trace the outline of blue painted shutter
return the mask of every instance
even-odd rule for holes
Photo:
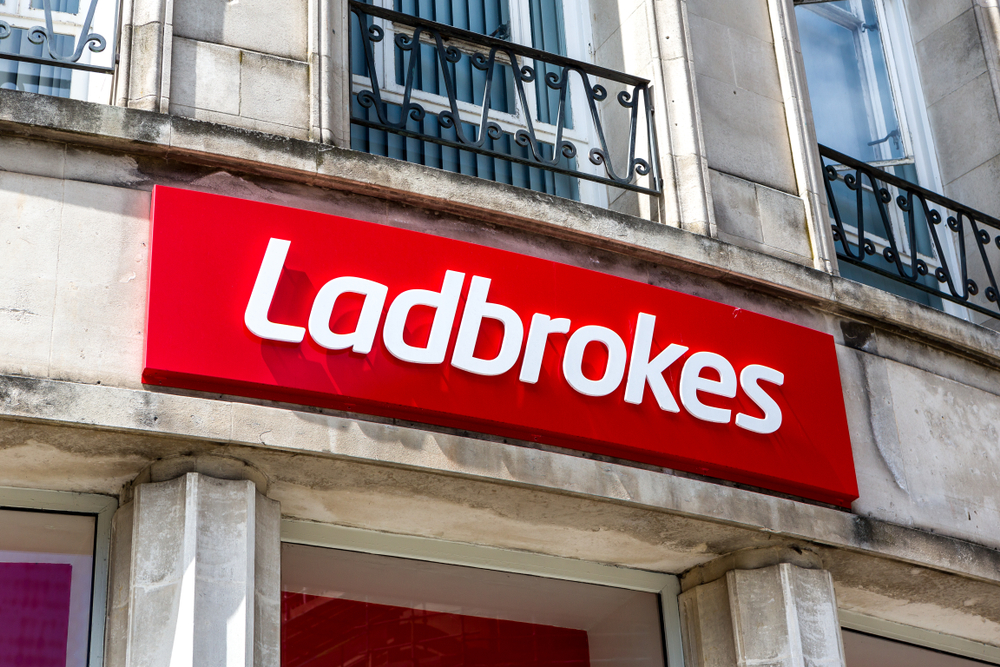
[[[579,196],[578,179],[528,166],[356,125],[352,127],[352,149],[404,160],[577,200]],[[520,0],[394,0],[394,10],[485,35],[510,33],[510,3]],[[566,52],[561,0],[528,0],[532,26],[532,46],[561,55]],[[460,101],[482,105],[487,73],[473,67],[468,56],[455,63],[447,63]],[[446,96],[446,89],[435,49],[423,44],[415,57],[420,58],[414,87],[425,92]],[[511,68],[504,66],[495,74],[491,95],[491,109],[509,113],[515,112],[515,96]],[[554,122],[558,103],[558,92],[544,88],[544,76],[550,69],[537,62],[538,70],[537,119],[547,123]],[[455,130],[440,127],[435,116],[429,113],[424,119],[422,129],[417,121],[409,120],[409,127],[429,135],[455,140]],[[528,149],[517,145],[509,133],[496,140],[487,139],[487,146],[495,151],[523,158],[528,156]],[[363,47],[356,38],[352,43],[352,73],[366,75]],[[396,84],[404,85],[408,60],[396,57]],[[353,115],[377,119],[374,110],[366,111],[352,97]],[[389,107],[390,118],[399,119],[399,109]],[[472,136],[473,126],[467,123],[463,125],[467,136]],[[357,18],[352,15],[352,30],[359,30]],[[551,157],[551,146],[543,145],[547,157]]]
[[[70,86],[72,71],[66,68],[14,61],[0,58],[0,88],[17,90],[66,98],[70,97]],[[29,42],[27,30],[14,28],[8,37],[0,41],[0,53],[16,54],[37,57],[47,57],[47,47]],[[59,54],[70,54],[75,44],[75,39],[68,35],[55,35],[53,50]]]

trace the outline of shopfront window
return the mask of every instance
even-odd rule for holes
[[[603,665],[631,665],[637,667],[665,667],[658,594],[547,578],[323,548],[285,544],[282,553],[282,667],[333,666],[508,667],[584,667]]]
[[[842,634],[846,661],[846,667],[983,667],[989,664],[972,659],[858,632],[845,630]]]
[[[96,523],[95,515],[76,515],[26,510],[0,509],[0,664],[9,667],[86,667],[88,663]]]

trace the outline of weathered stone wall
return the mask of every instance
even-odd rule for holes
[[[996,596],[1000,517],[995,490],[1000,467],[995,426],[1000,416],[998,334],[868,287],[784,260],[682,230],[533,193],[367,155],[255,134],[186,119],[0,91],[0,242],[6,261],[0,264],[0,485],[116,493],[154,459],[210,453],[248,461],[269,476],[285,516],[483,544],[677,573],[734,550],[790,541],[820,552],[842,599],[861,612],[929,627],[942,622],[961,635],[1000,646],[1000,596]],[[156,182],[332,213],[472,241],[601,271],[735,305],[832,334],[837,342],[861,494],[850,513],[644,467],[592,459],[548,448],[348,414],[145,388],[140,383],[151,186]]]
[[[725,1],[690,1],[688,12],[701,122],[703,130],[716,236],[724,241],[810,266],[820,266],[827,253],[819,236],[827,235],[825,212],[810,170],[815,171],[809,129],[802,119],[796,94],[804,96],[793,84],[794,70],[783,70],[779,65],[801,69],[801,56],[795,49],[794,11],[783,0]],[[811,232],[809,217],[814,218]]]
[[[310,3],[305,0],[274,2],[267,0],[242,0],[235,2],[220,0],[173,0],[174,22],[169,113],[300,138],[309,138],[311,106],[309,17]]]
[[[124,64],[117,73],[115,103],[122,106],[152,110],[299,138],[317,137],[320,130],[318,74],[314,65],[321,59],[314,28],[318,3],[303,0],[281,3],[253,0],[239,2],[176,0],[126,0],[123,6],[122,55]]]
[[[917,0],[904,4],[908,12],[915,55],[938,159],[945,195],[995,216],[1000,215],[1000,198],[994,185],[1000,173],[1000,121],[995,100],[1000,93],[995,87],[992,62],[999,57],[984,40],[990,37],[989,15],[997,8],[985,9],[988,4],[972,0]]]

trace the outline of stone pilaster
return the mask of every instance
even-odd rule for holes
[[[280,506],[259,493],[252,480],[223,480],[190,471],[170,481],[138,484],[132,490],[133,500],[121,507],[114,518],[107,640],[106,667],[278,667],[280,638]]]
[[[832,579],[829,572],[785,562],[752,569],[730,569],[718,578],[689,588],[680,597],[684,637],[685,664],[689,667],[765,666],[770,667],[844,667],[844,658]]]

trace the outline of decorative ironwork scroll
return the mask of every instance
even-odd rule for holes
[[[825,185],[833,221],[833,234],[839,259],[866,269],[981,313],[1000,318],[1000,292],[994,267],[1000,267],[1000,220],[821,145],[820,154],[824,159]]]
[[[500,38],[467,31],[353,0],[349,3],[361,29],[351,31],[351,39],[362,41],[365,63],[365,75],[371,87],[355,92],[359,107],[372,112],[363,117],[352,113],[351,123],[630,190],[655,195],[662,191],[649,82],[640,78],[513,43]],[[442,103],[446,108],[434,114],[414,94],[422,65],[418,53],[421,45],[434,50],[436,66],[433,75],[443,82]],[[572,78],[577,77],[587,103],[572,106],[578,127],[582,117],[593,124],[595,144],[582,147],[590,163],[599,168],[589,172],[573,166],[582,148],[568,138]],[[481,103],[471,120],[467,105],[464,119],[452,66],[467,57],[475,69],[484,73]],[[623,118],[628,118],[628,147],[620,147],[622,155],[610,149],[602,117],[611,111],[600,106],[613,97]],[[398,121],[391,116],[379,72],[380,55],[391,60],[403,81]],[[510,113],[490,106],[494,87],[512,84],[521,124],[515,128],[499,119],[498,114]],[[529,96],[530,85],[539,97],[554,91],[558,101],[547,139],[540,138],[540,121]],[[521,156],[498,151],[491,146],[507,132],[516,144],[527,149]],[[454,140],[423,132],[423,120],[434,115],[439,126],[453,133]],[[395,34],[391,44],[382,44],[386,31],[375,18],[391,23]],[[612,96],[601,78],[622,89]],[[412,56],[395,63],[395,51]]]
[[[49,65],[100,73],[114,73],[117,56],[117,40],[113,34],[110,39],[94,31],[96,13],[100,2],[107,4],[114,3],[115,15],[109,25],[117,25],[118,0],[89,0],[89,6],[82,23],[68,27],[67,31],[77,33],[72,51],[62,53],[56,44],[56,36],[64,36],[54,28],[53,5],[54,0],[40,0],[45,19],[45,26],[36,25],[26,29],[28,41],[43,47],[41,56],[5,52],[0,54],[1,59],[45,65]],[[85,52],[100,53],[105,51],[110,41],[111,48],[110,57],[105,59],[109,64],[104,65],[80,62]],[[19,26],[0,19],[0,40],[9,38]]]

